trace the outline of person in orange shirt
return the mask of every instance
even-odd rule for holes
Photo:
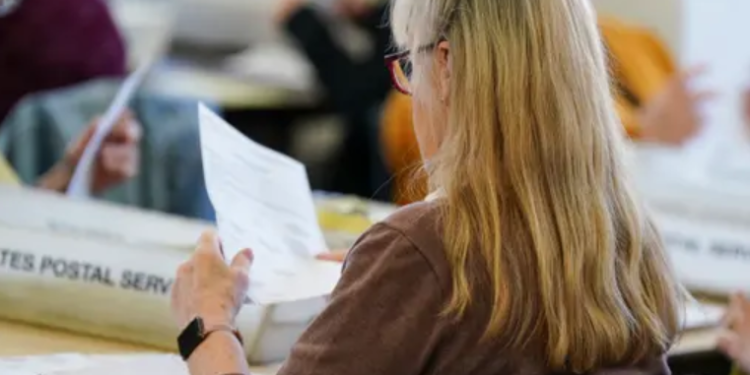
[[[699,112],[700,103],[710,98],[713,93],[691,90],[690,81],[705,71],[699,66],[679,72],[665,45],[651,32],[608,17],[600,17],[599,24],[604,41],[609,53],[614,95],[619,116],[628,135],[644,142],[654,142],[671,145],[679,145],[691,138],[701,128],[701,118]],[[420,173],[421,160],[411,122],[411,101],[409,97],[394,91],[387,100],[384,110],[381,134],[386,162],[394,178],[394,197],[398,203],[403,204],[424,198],[426,192],[424,178]]]

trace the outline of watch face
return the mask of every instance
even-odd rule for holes
[[[0,0],[0,17],[9,14],[19,6],[22,0]]]
[[[183,331],[178,338],[178,347],[181,355],[184,360],[187,360],[193,352],[203,340],[204,332],[204,328],[202,320],[199,318],[195,318]]]

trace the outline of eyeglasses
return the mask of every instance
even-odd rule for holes
[[[396,90],[406,95],[411,95],[411,83],[412,67],[409,50],[405,50],[397,53],[390,54],[385,56],[385,62],[387,67],[388,67],[392,84]]]
[[[406,50],[391,54],[385,56],[385,64],[389,70],[392,83],[395,89],[406,95],[411,95],[412,93],[411,81],[412,73],[412,63],[410,58],[411,52],[410,50]],[[437,42],[417,48],[417,52],[422,53],[431,51],[436,47]]]

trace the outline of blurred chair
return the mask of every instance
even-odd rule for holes
[[[197,106],[195,102],[153,95],[142,91],[131,101],[131,108],[143,127],[140,173],[137,177],[118,187],[104,193],[100,198],[112,202],[189,217],[210,220],[214,219],[213,209],[208,199],[203,178],[197,118]],[[0,148],[23,182],[31,185],[57,161],[63,156],[67,146],[93,118],[106,110],[119,88],[121,80],[95,80],[71,87],[33,95],[22,100],[6,119],[0,128]]]

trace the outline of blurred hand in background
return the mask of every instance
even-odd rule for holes
[[[703,126],[703,120],[700,113],[701,104],[714,97],[715,93],[708,91],[694,91],[690,86],[690,82],[705,72],[705,67],[697,67],[685,71],[673,77],[657,96],[646,103],[640,111],[641,137],[643,141],[676,146],[683,144],[697,134]]]
[[[142,129],[140,124],[136,121],[130,112],[126,112],[119,118],[117,123],[109,134],[105,138],[97,155],[93,171],[91,191],[95,193],[99,193],[120,184],[137,175],[139,169],[140,143]],[[57,191],[62,191],[66,190],[75,170],[83,155],[85,149],[95,133],[99,120],[94,120],[78,138],[69,147],[65,157],[42,178],[39,183],[40,187]]]

